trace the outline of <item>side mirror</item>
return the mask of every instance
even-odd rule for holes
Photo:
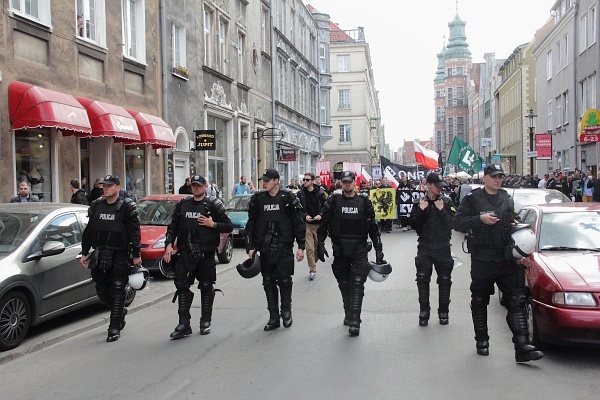
[[[63,253],[65,250],[65,246],[62,242],[54,241],[47,241],[42,247],[41,252],[37,252],[32,254],[27,257],[27,261],[37,260],[43,257],[51,256]]]

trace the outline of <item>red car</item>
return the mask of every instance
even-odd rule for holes
[[[535,342],[546,342],[563,345],[600,345],[600,203],[563,203],[525,206],[519,213],[523,222],[532,226],[537,238],[536,250],[524,262],[527,267],[526,283],[531,293],[528,310],[530,333]]]
[[[190,196],[188,195],[152,195],[140,199],[137,203],[141,225],[141,254],[143,266],[149,270],[154,271],[159,271],[159,262],[164,253],[166,230],[171,221],[173,211],[177,202],[183,198]],[[233,252],[233,240],[232,233],[222,233],[217,255],[220,262],[225,264],[230,262]]]

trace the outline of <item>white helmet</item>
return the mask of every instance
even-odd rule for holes
[[[131,287],[136,290],[142,290],[145,286],[149,276],[149,272],[146,268],[139,266],[135,266],[131,271],[129,275],[128,282]]]
[[[389,275],[392,271],[392,267],[389,263],[384,261],[384,262],[380,264],[372,262],[370,262],[371,267],[367,276],[372,280],[376,282],[382,282],[386,280]]]
[[[518,224],[512,228],[509,243],[511,254],[514,259],[519,260],[530,255],[534,251],[536,244],[536,237],[530,226],[526,224]]]

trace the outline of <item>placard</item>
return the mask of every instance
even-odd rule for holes
[[[216,150],[216,130],[194,130],[195,138],[195,150]]]

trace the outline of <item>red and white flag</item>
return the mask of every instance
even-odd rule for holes
[[[364,167],[362,169],[362,179],[368,181],[366,182],[370,182],[372,179],[372,177],[368,173]]]
[[[414,150],[415,156],[416,161],[422,164],[426,169],[434,170],[438,169],[438,164],[439,154],[432,150],[426,148],[422,146],[416,142],[413,142],[414,146]]]
[[[390,166],[387,166],[384,171],[384,178],[385,176],[388,180],[390,185],[396,190],[398,189],[398,182],[395,177],[393,171]]]

